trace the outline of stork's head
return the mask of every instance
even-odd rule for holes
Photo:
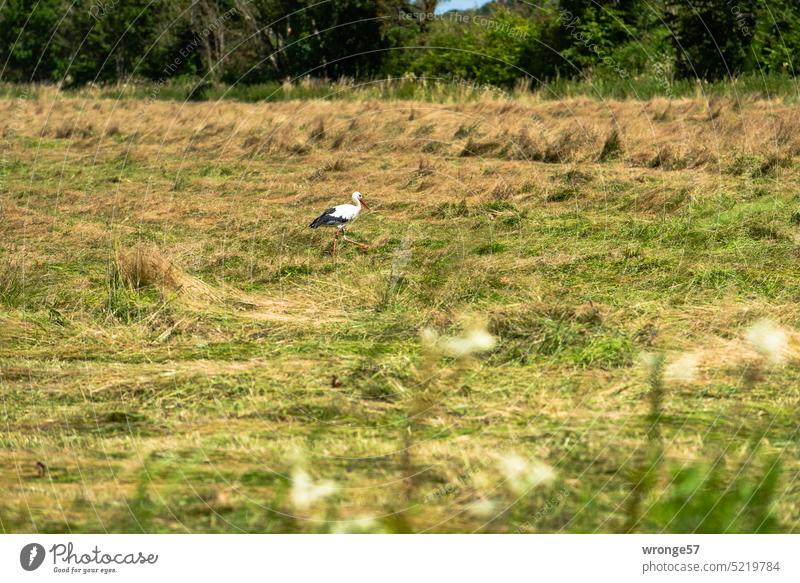
[[[352,198],[353,200],[356,205],[361,204],[368,209],[370,208],[364,200],[360,192],[357,191],[352,194]]]

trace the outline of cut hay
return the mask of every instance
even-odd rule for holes
[[[773,370],[787,364],[796,364],[800,359],[800,335],[797,331],[772,325],[763,321],[751,327],[743,338],[727,339],[715,339],[706,346],[690,352],[672,354],[667,360],[664,376],[667,380],[687,383],[703,381],[710,382],[718,379],[720,374],[725,375],[741,376],[749,371],[758,370]]]
[[[152,286],[164,291],[170,291],[187,300],[216,301],[221,300],[221,294],[211,286],[200,280],[185,273],[166,257],[153,245],[138,245],[128,250],[116,250],[116,266],[125,283],[135,289]]]
[[[333,321],[338,314],[338,310],[331,310],[331,317],[322,316],[319,300],[297,301],[289,302],[284,299],[270,298],[249,294],[222,284],[215,286],[210,285],[186,273],[178,267],[155,246],[150,244],[136,245],[128,250],[118,249],[116,253],[116,268],[124,283],[134,289],[153,287],[164,293],[172,293],[185,303],[196,308],[202,308],[203,312],[216,311],[227,314],[230,307],[234,307],[240,315],[250,320],[283,322],[300,321]]]

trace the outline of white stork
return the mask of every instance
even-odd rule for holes
[[[362,249],[367,249],[368,246],[348,238],[344,232],[345,226],[355,221],[361,211],[362,206],[369,209],[360,192],[354,192],[352,195],[353,204],[342,204],[328,209],[313,221],[308,227],[315,228],[322,226],[337,227],[333,241],[332,255],[335,255],[338,236],[342,235],[344,240],[356,244]]]

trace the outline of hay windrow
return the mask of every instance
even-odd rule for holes
[[[153,244],[138,244],[129,249],[117,249],[115,265],[122,279],[130,288],[138,290],[147,287],[154,287],[164,295],[172,294],[187,306],[223,316],[232,312],[246,319],[256,321],[287,322],[307,321],[326,322],[339,318],[339,310],[329,308],[323,311],[319,298],[294,296],[290,299],[269,297],[260,294],[248,293],[226,284],[211,285],[187,273]]]
[[[147,286],[154,286],[164,292],[171,292],[189,302],[220,302],[225,295],[210,285],[197,278],[186,273],[178,267],[157,248],[153,245],[137,245],[128,250],[116,249],[116,265],[119,272],[125,282],[135,290]]]

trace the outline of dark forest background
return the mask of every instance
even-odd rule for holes
[[[508,88],[523,78],[532,86],[554,79],[595,78],[630,79],[648,77],[666,82],[698,78],[711,81],[748,74],[792,74],[800,52],[800,2],[793,0],[594,0],[507,1],[490,3],[475,11],[441,12],[448,6],[432,0],[407,1],[401,0],[0,0],[0,81],[13,83],[44,82],[71,87],[94,83],[141,81],[169,82],[189,78],[211,83],[252,84],[307,77],[369,79],[408,75],[466,79]]]

